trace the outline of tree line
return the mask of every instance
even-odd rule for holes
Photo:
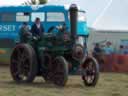
[[[22,4],[25,5],[34,5],[45,4],[49,1],[47,0],[28,0],[30,1],[26,1]]]

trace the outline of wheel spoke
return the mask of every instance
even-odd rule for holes
[[[87,81],[88,83],[92,83],[94,79],[94,77],[92,76],[87,76]]]
[[[24,49],[20,48],[15,50],[18,57],[20,58],[22,53],[22,50]]]
[[[21,55],[22,59],[24,58],[27,58],[28,60],[29,57],[26,51],[24,50],[22,53],[22,57]]]

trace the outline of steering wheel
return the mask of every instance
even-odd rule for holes
[[[65,32],[67,29],[66,24],[64,22],[62,25],[54,26],[50,27],[48,31],[48,33],[50,33],[54,31],[55,30],[57,30],[59,32]]]
[[[54,26],[53,26],[48,29],[48,33],[54,32],[52,31],[56,29],[58,29]]]

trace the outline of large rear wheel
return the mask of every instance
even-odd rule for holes
[[[87,58],[82,65],[82,78],[84,82],[85,85],[90,86],[95,86],[96,85],[99,78],[99,65],[96,60],[97,59],[91,58]]]
[[[28,83],[33,81],[36,76],[37,72],[37,64],[36,55],[34,50],[30,45],[26,44],[18,44],[14,49],[11,56],[10,69],[12,77],[16,82]]]

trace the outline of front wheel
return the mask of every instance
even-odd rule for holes
[[[83,63],[82,64],[82,72],[81,76],[82,74],[82,78],[83,80],[85,85],[88,86],[95,86],[97,84],[99,77],[99,65],[96,60],[96,59],[90,57],[86,59],[85,59]]]

